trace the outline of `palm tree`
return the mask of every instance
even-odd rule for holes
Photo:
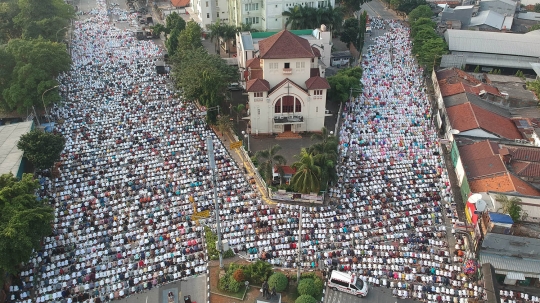
[[[215,50],[219,55],[219,49],[218,47],[219,39],[223,34],[223,29],[222,25],[218,19],[215,23],[209,24],[205,27],[210,31],[209,36],[211,42],[213,42],[215,38],[216,40],[215,46]]]
[[[522,201],[521,199],[517,197],[513,197],[509,199],[508,196],[502,194],[498,194],[495,199],[498,202],[502,204],[502,211],[510,216],[514,222],[517,222],[521,217],[522,208],[520,204]]]
[[[340,31],[343,23],[343,16],[344,16],[342,8],[338,7],[336,7],[328,6],[324,11],[324,19],[323,23],[329,26],[330,27],[330,31],[332,35],[336,32]]]
[[[329,182],[333,182],[337,180],[337,176],[336,165],[338,157],[337,149],[338,145],[337,137],[331,135],[325,127],[323,127],[320,134],[317,133],[312,135],[311,139],[321,141],[312,145],[308,148],[308,152],[312,154],[314,157],[315,164],[321,168],[321,185],[324,190]]]
[[[321,168],[315,164],[315,160],[313,155],[308,152],[305,148],[302,148],[300,154],[295,156],[298,160],[291,166],[296,169],[296,172],[292,178],[291,183],[294,188],[297,192],[304,193],[309,193],[313,192],[318,193],[320,189],[321,183]]]
[[[223,137],[224,132],[228,131],[229,130],[233,127],[233,124],[229,115],[223,115],[219,117],[217,121],[217,127]]]
[[[282,12],[282,16],[288,17],[287,18],[287,20],[285,24],[285,28],[287,28],[290,24],[291,26],[291,30],[299,28],[301,23],[303,22],[302,17],[303,19],[301,8],[301,6],[297,5],[286,11]]]
[[[263,179],[267,182],[267,185],[271,185],[273,177],[274,165],[282,165],[286,164],[286,160],[283,156],[278,154],[281,149],[280,145],[276,144],[269,149],[259,151],[255,153],[255,157],[259,163],[258,168],[259,173]]]
[[[244,111],[246,107],[244,104],[239,104],[237,105],[232,107],[232,109],[236,112],[237,116],[237,123],[239,123],[239,119],[242,114]]]

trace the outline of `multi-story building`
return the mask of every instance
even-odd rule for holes
[[[191,0],[191,6],[186,8],[186,10],[190,16],[194,21],[200,25],[203,30],[206,30],[207,25],[220,21],[227,23],[229,22],[229,8],[227,0]]]
[[[294,34],[287,30],[284,30],[258,42],[258,56],[247,60],[244,75],[246,79],[246,89],[248,93],[249,105],[250,132],[254,134],[268,134],[290,132],[319,131],[324,125],[327,89],[331,88],[325,78],[321,77],[320,52],[308,40]]]
[[[278,31],[284,29],[287,18],[281,15],[283,12],[298,5],[304,5],[317,8],[320,7],[335,6],[335,0],[318,0],[312,1],[290,0],[230,0],[228,9],[229,13],[229,23],[238,27],[242,24],[251,24],[252,28],[262,31]]]

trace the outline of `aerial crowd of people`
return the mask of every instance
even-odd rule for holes
[[[155,74],[155,62],[164,54],[152,41],[138,41],[130,31],[117,28],[108,18],[105,0],[97,0],[98,5],[85,20],[75,22],[72,44],[73,69],[59,78],[66,102],[52,109],[51,114],[57,123],[54,130],[66,136],[66,146],[61,156],[60,176],[54,180],[41,175],[40,198],[50,198],[55,211],[53,235],[44,239],[44,246],[26,265],[11,287],[9,302],[104,302],[129,296],[169,282],[206,272],[208,260],[203,242],[205,225],[216,227],[212,216],[196,224],[193,216],[207,210],[214,211],[212,178],[207,151],[207,138],[212,137],[216,159],[222,235],[234,252],[249,260],[264,260],[284,269],[297,267],[355,272],[372,285],[393,288],[396,296],[413,298],[429,302],[467,302],[468,298],[483,298],[483,289],[462,271],[462,238],[447,230],[447,221],[455,217],[448,181],[421,76],[422,72],[412,57],[408,29],[399,22],[372,18],[373,29],[388,29],[370,47],[362,62],[364,90],[360,96],[346,103],[339,135],[339,180],[330,192],[334,205],[315,207],[284,204],[265,205],[257,195],[223,145],[205,122],[198,109],[169,88],[167,76]],[[299,245],[302,259],[297,263]],[[455,240],[457,247],[448,247]]]

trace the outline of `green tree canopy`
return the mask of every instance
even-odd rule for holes
[[[509,198],[507,195],[499,194],[494,198],[497,202],[501,203],[503,212],[509,215],[512,219],[515,222],[519,221],[521,217],[522,208],[520,204],[522,201],[521,199],[517,197],[513,197]]]
[[[178,24],[176,27],[170,28],[170,33],[166,42],[165,41],[165,45],[170,56],[173,56],[178,53],[181,57],[186,51],[193,50],[203,47],[201,40],[202,30],[198,24],[193,21],[189,21],[183,30]],[[182,19],[177,22],[186,22]]]
[[[442,38],[438,37],[435,39],[431,39],[425,42],[418,53],[418,61],[420,65],[424,67],[426,71],[431,72],[435,66],[440,62],[442,55],[447,52],[448,47],[445,41]]]
[[[419,6],[421,5],[425,5],[428,3],[424,0],[398,0],[398,5],[396,6],[397,10],[398,10],[407,14],[408,14],[413,10]]]
[[[295,301],[295,303],[317,303],[318,301],[313,297],[309,295],[300,295]]]
[[[354,18],[348,18],[350,19],[346,19],[343,25],[342,30],[340,37],[340,41],[346,43],[347,48],[349,48],[351,43],[355,43],[356,42],[358,37],[358,33],[360,29],[358,20]]]
[[[370,2],[367,0],[343,0],[339,2],[341,3],[340,4],[344,9],[344,13],[349,16],[352,16],[354,12],[356,12],[360,10],[361,6],[365,3]]]
[[[28,39],[33,39],[41,37],[47,40],[57,41],[57,37],[61,37],[67,31],[67,27],[70,23],[70,19],[74,18],[75,14],[73,6],[67,4],[62,0],[18,0],[19,13],[15,16],[13,20],[16,27],[20,28],[23,38]]]
[[[309,193],[318,193],[321,187],[321,168],[316,165],[314,156],[308,152],[306,148],[302,148],[300,154],[294,157],[299,161],[293,163],[292,167],[296,169],[296,173],[293,176],[291,180],[291,184],[296,191],[302,193],[308,194]]]
[[[177,13],[173,12],[166,17],[165,32],[165,33],[169,34],[172,30],[177,29],[179,33],[180,32],[183,31],[186,27],[186,23],[184,19]]]
[[[419,6],[415,8],[408,14],[409,22],[414,22],[419,19],[422,18],[430,18],[434,15],[429,5],[419,5]]]
[[[268,281],[268,282],[270,289],[275,288],[276,292],[282,292],[287,288],[288,284],[288,278],[283,273],[279,272],[275,272],[275,273],[271,275]]]
[[[321,23],[329,27],[332,31],[340,28],[343,20],[343,13],[341,8],[335,8],[331,6],[317,8],[304,5],[295,5],[282,13],[282,16],[287,18],[285,25],[286,28],[290,26],[290,29],[294,30],[299,29],[311,29],[320,27]]]
[[[272,184],[274,165],[286,165],[286,160],[283,156],[279,154],[281,146],[277,144],[266,150],[257,151],[255,154],[258,164],[258,170],[260,175],[264,179],[268,186]]]
[[[60,154],[64,148],[65,144],[65,139],[62,135],[43,132],[38,130],[33,130],[21,137],[17,145],[18,148],[24,151],[24,155],[37,169],[44,169],[51,168],[60,158]]]
[[[411,27],[411,37],[414,37],[418,31],[424,28],[428,28],[435,29],[436,27],[436,23],[429,18],[418,18],[416,21],[412,22]]]
[[[320,141],[310,146],[307,150],[310,154],[314,155],[314,161],[316,166],[320,167],[321,171],[321,189],[326,190],[327,183],[337,181],[337,176],[336,165],[338,157],[337,146],[338,148],[338,138],[335,136],[330,134],[327,129],[323,127],[320,134],[318,133],[312,135],[311,139]]]
[[[21,113],[25,112],[33,106],[42,108],[42,94],[48,89],[59,84],[55,78],[61,73],[69,70],[71,62],[70,56],[66,51],[64,44],[49,41],[42,39],[29,40],[15,39],[11,39],[5,49],[0,51],[0,57],[13,58],[13,61],[9,61],[8,65],[12,67],[10,77],[5,76],[10,71],[7,71],[3,78],[4,83],[0,83],[2,92],[2,98],[0,98],[0,106],[6,110],[16,110]],[[59,101],[59,95],[50,92],[43,96],[45,104],[51,104]]]
[[[352,89],[352,96],[357,96],[361,89],[361,83],[360,81],[362,73],[362,69],[359,67],[349,68],[340,70],[336,75],[328,77],[327,79],[331,87],[328,93],[330,99],[339,102],[345,102],[348,100],[351,93],[351,87]]]
[[[309,278],[305,278],[307,279],[301,279],[298,285],[298,293],[301,295],[306,295],[314,297],[317,292],[314,282],[314,280]]]
[[[51,233],[51,222],[54,218],[53,209],[45,205],[43,200],[39,202],[34,192],[39,188],[39,183],[35,180],[31,174],[24,174],[20,181],[15,178],[12,174],[5,174],[0,177],[0,270],[4,273],[8,273],[15,274],[18,270],[18,266],[23,262],[27,262],[31,257],[33,250],[40,250],[40,240]]]
[[[22,30],[17,26],[15,24],[13,20],[20,12],[18,1],[14,0],[6,0],[0,2],[0,44],[5,44],[11,39],[19,38],[22,34]]]

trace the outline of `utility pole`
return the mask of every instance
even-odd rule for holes
[[[213,145],[213,141],[211,136],[207,136],[207,146],[210,168],[212,177],[213,193],[215,211],[216,225],[217,232],[218,242],[216,246],[219,256],[219,261],[220,269],[224,269],[223,260],[223,251],[221,235],[220,220],[218,200],[217,191],[217,183],[216,179],[217,171],[215,160]]]
[[[301,259],[302,251],[301,245],[302,241],[302,220],[303,206],[300,207],[299,222],[299,229],[298,242],[298,251],[297,270],[297,283],[299,283],[301,274],[301,263],[302,257]]]

